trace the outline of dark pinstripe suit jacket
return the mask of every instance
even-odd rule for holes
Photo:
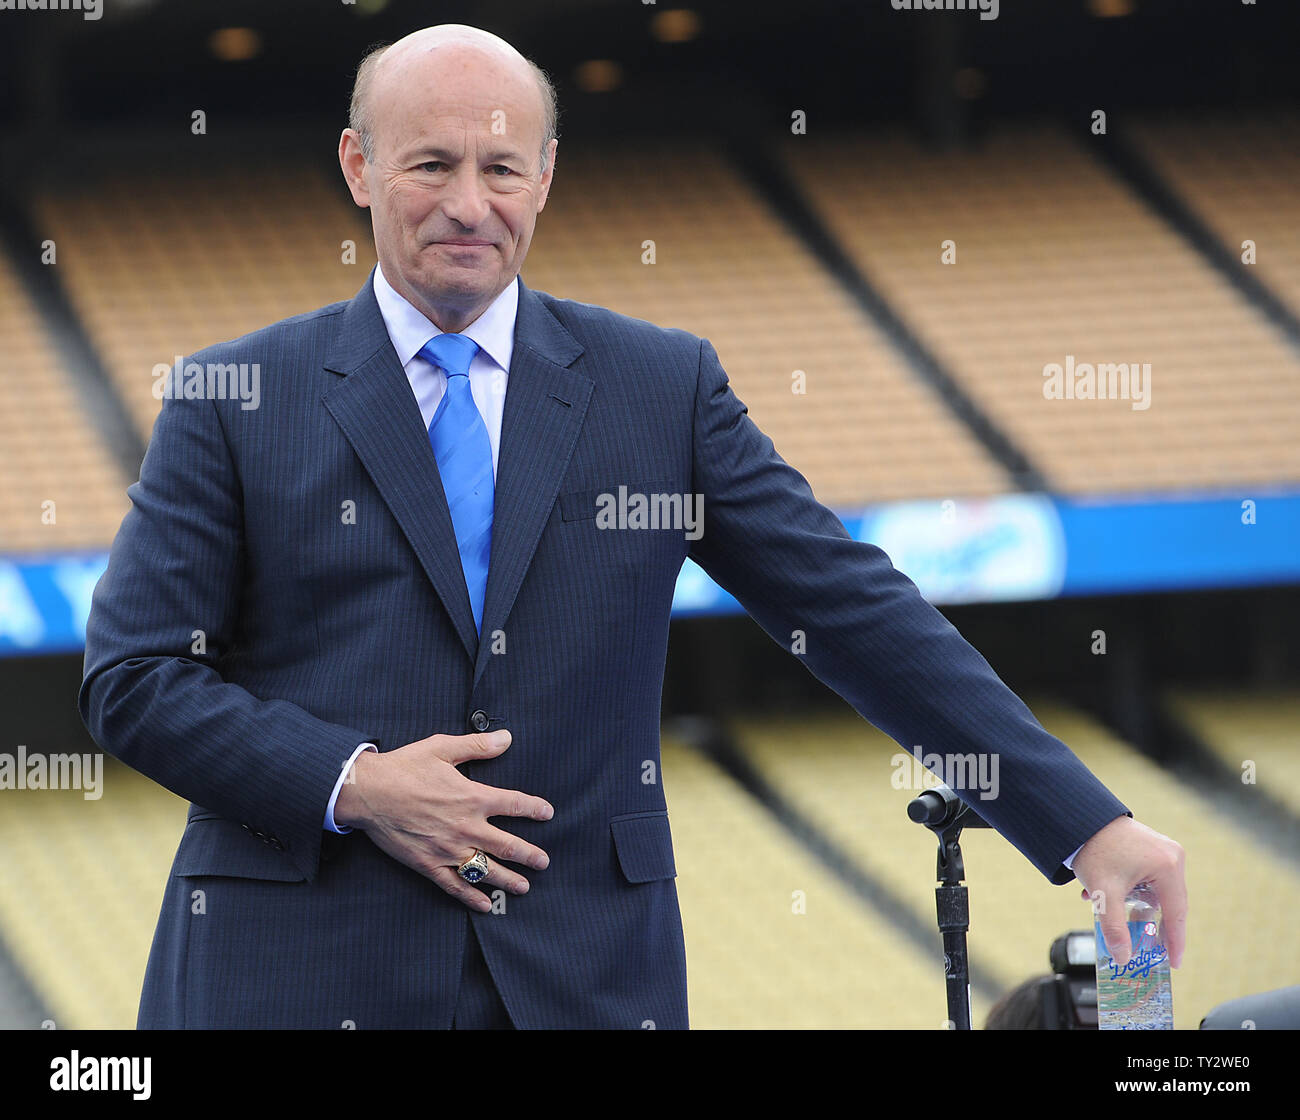
[[[1000,751],[1000,796],[977,807],[1053,882],[1071,878],[1060,861],[1124,808],[1033,716],[879,549],[854,541],[749,419],[706,340],[522,287],[498,468],[494,535],[482,643],[477,638],[440,481],[420,414],[367,282],[357,297],[198,353],[193,362],[258,363],[262,398],[255,411],[228,400],[166,399],[89,618],[80,712],[102,748],[194,803],[165,893],[140,1004],[140,1026],[448,1027],[471,920],[504,1001],[518,1027],[684,1027],[688,1021],[683,941],[663,785],[642,782],[645,760],[658,762],[660,701],[675,575],[689,552],[781,643],[804,630],[807,667],[899,742],[945,752]],[[464,767],[475,780],[545,796],[557,809],[551,822],[498,821],[547,849],[553,861],[501,915],[475,915],[381,852],[365,836],[324,833],[323,812],[344,760],[366,739],[388,750],[435,733],[462,733],[478,709],[514,737],[504,756]],[[704,534],[599,528],[596,495],[623,485],[631,492],[703,494]],[[494,654],[488,636],[500,631],[506,651]]]

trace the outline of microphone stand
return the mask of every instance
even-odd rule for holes
[[[969,927],[969,909],[967,887],[963,884],[964,864],[959,841],[962,828],[986,828],[991,827],[946,785],[941,784],[920,794],[908,804],[908,817],[934,832],[938,840],[936,903],[938,922],[943,944],[948,1017],[952,1030],[972,1030],[969,972],[966,935]]]

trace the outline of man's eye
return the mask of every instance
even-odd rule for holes
[[[508,175],[514,174],[513,169],[512,169],[505,165],[492,165],[488,170],[495,172],[500,171]]]
[[[440,169],[444,166],[441,161],[430,161],[421,165],[421,169],[428,171],[435,171]]]

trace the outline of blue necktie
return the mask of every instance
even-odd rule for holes
[[[429,438],[433,448],[453,525],[476,628],[481,631],[490,554],[494,501],[493,462],[488,432],[472,396],[468,372],[479,345],[465,335],[445,333],[436,336],[419,351],[420,355],[446,373],[448,386],[429,426]]]

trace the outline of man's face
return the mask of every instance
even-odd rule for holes
[[[553,173],[555,141],[545,174],[539,170],[543,127],[541,93],[532,74],[484,52],[452,45],[402,58],[382,61],[370,91],[374,139],[373,160],[368,163],[344,141],[340,155],[355,201],[370,207],[377,251],[386,278],[394,288],[446,329],[457,330],[468,324],[517,276],[529,248],[537,216],[545,204]]]

